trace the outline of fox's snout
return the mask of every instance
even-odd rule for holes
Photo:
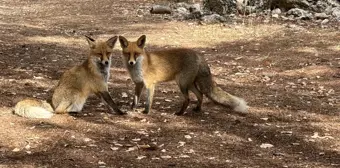
[[[108,65],[109,63],[109,61],[102,61],[103,66],[104,65]]]
[[[129,61],[129,63],[131,66],[135,65],[136,62],[134,61]]]
[[[110,58],[108,57],[101,57],[100,60],[102,65],[109,65],[110,61]]]

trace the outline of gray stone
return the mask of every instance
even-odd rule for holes
[[[137,11],[137,15],[144,15],[144,13],[142,9],[138,9]]]
[[[202,11],[195,11],[191,12],[188,16],[187,14],[186,19],[196,19],[201,18],[202,14],[203,15]]]
[[[316,19],[321,19],[321,20],[329,18],[329,17],[330,16],[325,13],[315,13],[314,15]]]
[[[224,22],[226,21],[226,18],[220,15],[216,14],[210,14],[212,15],[208,15],[201,17],[201,20],[203,23],[210,24]]]
[[[186,8],[182,7],[178,7],[180,8],[175,9],[175,13],[176,12],[182,15],[188,15],[189,13],[189,12]]]
[[[288,15],[292,15],[293,16],[297,19],[312,19],[313,15],[310,13],[302,9],[297,8],[294,8],[290,9],[287,13]]]
[[[271,11],[272,15],[275,14],[279,15],[279,14],[283,13],[282,12],[280,8],[277,8]]]
[[[340,7],[336,7],[332,9],[332,14],[336,19],[340,21]]]
[[[325,9],[324,13],[326,13],[328,15],[332,15],[332,11],[333,7],[332,6],[329,6]]]
[[[168,6],[159,5],[155,5],[151,8],[150,13],[153,14],[171,14],[172,12],[171,8]]]
[[[191,6],[187,3],[183,2],[180,2],[175,4],[171,7],[176,8],[183,7],[187,9],[191,8],[189,7]]]
[[[327,0],[327,3],[332,7],[339,7],[340,5],[340,1],[338,0]]]
[[[237,9],[236,8],[236,1],[234,0],[203,0],[203,5],[205,10],[210,11],[216,13],[220,15],[230,14],[232,13],[236,13]]]
[[[282,9],[287,10],[294,8],[299,8],[306,9],[310,8],[310,3],[306,0],[271,0],[269,1],[269,5],[272,9],[274,7],[278,7]]]
[[[201,7],[199,3],[195,3],[197,4],[193,4],[189,6],[189,10],[190,12],[194,12],[201,11]]]
[[[316,10],[314,11],[318,12],[322,12],[326,10],[325,9],[329,6],[327,3],[327,2],[319,0],[319,2],[318,0],[316,4],[315,7],[316,5]]]
[[[173,18],[175,18],[179,20],[186,20],[188,16],[189,14],[190,16],[190,12],[185,8],[183,7],[179,7],[173,10]]]
[[[272,18],[279,18],[279,15],[277,14],[272,14]]]
[[[321,25],[324,25],[328,23],[329,21],[329,19],[324,19],[321,23]]]

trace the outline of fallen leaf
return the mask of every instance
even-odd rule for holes
[[[163,156],[159,156],[163,159],[168,159],[173,158],[171,156],[167,155]]]
[[[127,149],[126,152],[128,152],[136,150],[136,148],[135,147],[131,147]]]
[[[123,145],[118,143],[114,143],[115,146],[119,146],[122,147]]]
[[[138,145],[139,150],[140,149],[149,150],[156,150],[157,148],[157,146],[153,144],[147,145],[149,144],[145,145]]]
[[[102,161],[98,161],[98,164],[101,165],[106,165],[106,163]]]
[[[180,155],[179,158],[190,158],[190,156],[186,155]]]
[[[292,134],[294,132],[290,131],[281,131],[281,134]]]
[[[181,141],[177,143],[179,143],[179,147],[178,145],[177,148],[184,146],[186,142]]]
[[[135,138],[131,140],[135,142],[141,141],[141,139],[139,138]]]
[[[163,101],[168,102],[172,102],[172,100],[170,99],[166,99]]]
[[[292,143],[293,146],[297,146],[301,144],[298,143]]]
[[[190,153],[194,153],[196,152],[192,149],[190,149],[186,152],[184,153],[187,153],[192,154]]]
[[[16,152],[20,151],[20,149],[19,148],[15,148],[11,151]]]
[[[315,139],[317,138],[322,139],[334,139],[334,137],[330,136],[319,136],[318,132],[314,132],[313,136],[310,137]]]
[[[87,142],[91,141],[91,139],[89,138],[85,138],[84,141]]]
[[[31,148],[29,144],[25,146],[25,149],[28,150]]]
[[[138,156],[137,159],[138,160],[140,160],[147,157],[143,155],[142,156]]]
[[[116,151],[120,148],[116,147],[111,147],[110,149],[114,151]]]
[[[260,145],[260,148],[272,148],[273,146],[273,145],[268,143],[264,143]]]
[[[276,152],[272,154],[275,156],[285,156],[285,154],[280,152]]]
[[[192,137],[189,135],[188,135],[183,136],[187,139],[191,139]]]
[[[128,96],[129,95],[125,92],[122,92],[122,98],[127,98]]]
[[[262,120],[267,121],[269,119],[267,118],[259,118]]]

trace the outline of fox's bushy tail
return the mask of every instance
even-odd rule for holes
[[[28,118],[50,118],[54,115],[53,113],[53,109],[50,104],[46,102],[41,100],[31,99],[26,99],[17,103],[14,109],[14,113],[20,116]]]
[[[244,113],[248,112],[248,108],[247,104],[245,100],[236,96],[232,95],[218,87],[216,83],[213,80],[210,69],[208,65],[204,60],[199,66],[199,70],[197,76],[195,80],[195,84],[201,92],[214,102],[223,106],[226,106],[231,108],[235,111]]]

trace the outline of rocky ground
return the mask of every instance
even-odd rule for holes
[[[209,24],[196,20],[177,20],[173,14],[149,14],[152,6],[159,3],[147,0],[129,0],[119,1],[99,0],[95,1],[73,0],[15,0],[13,1],[1,1],[0,10],[1,19],[0,58],[0,167],[135,167],[262,167],[309,167],[328,168],[340,166],[340,96],[340,67],[339,24],[330,17],[328,22],[322,26],[318,20],[292,19],[285,14],[278,14],[280,18],[287,17],[287,20],[274,18],[268,15],[236,17],[228,22]],[[95,38],[106,39],[114,35],[123,35],[129,39],[136,39],[142,34],[147,34],[147,50],[180,47],[190,48],[205,56],[220,87],[229,92],[244,98],[250,106],[249,114],[241,115],[214,104],[205,98],[202,113],[195,113],[191,111],[195,101],[192,95],[192,103],[185,116],[176,116],[172,114],[180,108],[181,96],[175,82],[163,83],[157,87],[154,100],[153,112],[147,116],[138,112],[143,110],[131,111],[125,116],[110,115],[102,102],[95,97],[90,97],[80,116],[57,115],[47,120],[22,118],[12,114],[12,109],[16,102],[26,97],[34,97],[47,100],[61,73],[86,59],[88,48],[84,35],[89,35]],[[133,94],[133,84],[123,66],[119,46],[117,45],[113,60],[109,90],[113,98],[122,105],[122,109],[127,110]]]
[[[171,19],[184,20],[197,20],[202,24],[230,23],[242,17],[248,16],[249,17],[263,17],[269,19],[273,19],[287,21],[309,20],[322,26],[327,26],[329,22],[336,22],[340,21],[340,3],[335,0],[300,0],[262,1],[258,0],[246,2],[242,0],[203,0],[201,1],[195,1],[190,3],[188,2],[168,3],[162,2],[153,6],[150,12],[160,14],[171,14]]]

